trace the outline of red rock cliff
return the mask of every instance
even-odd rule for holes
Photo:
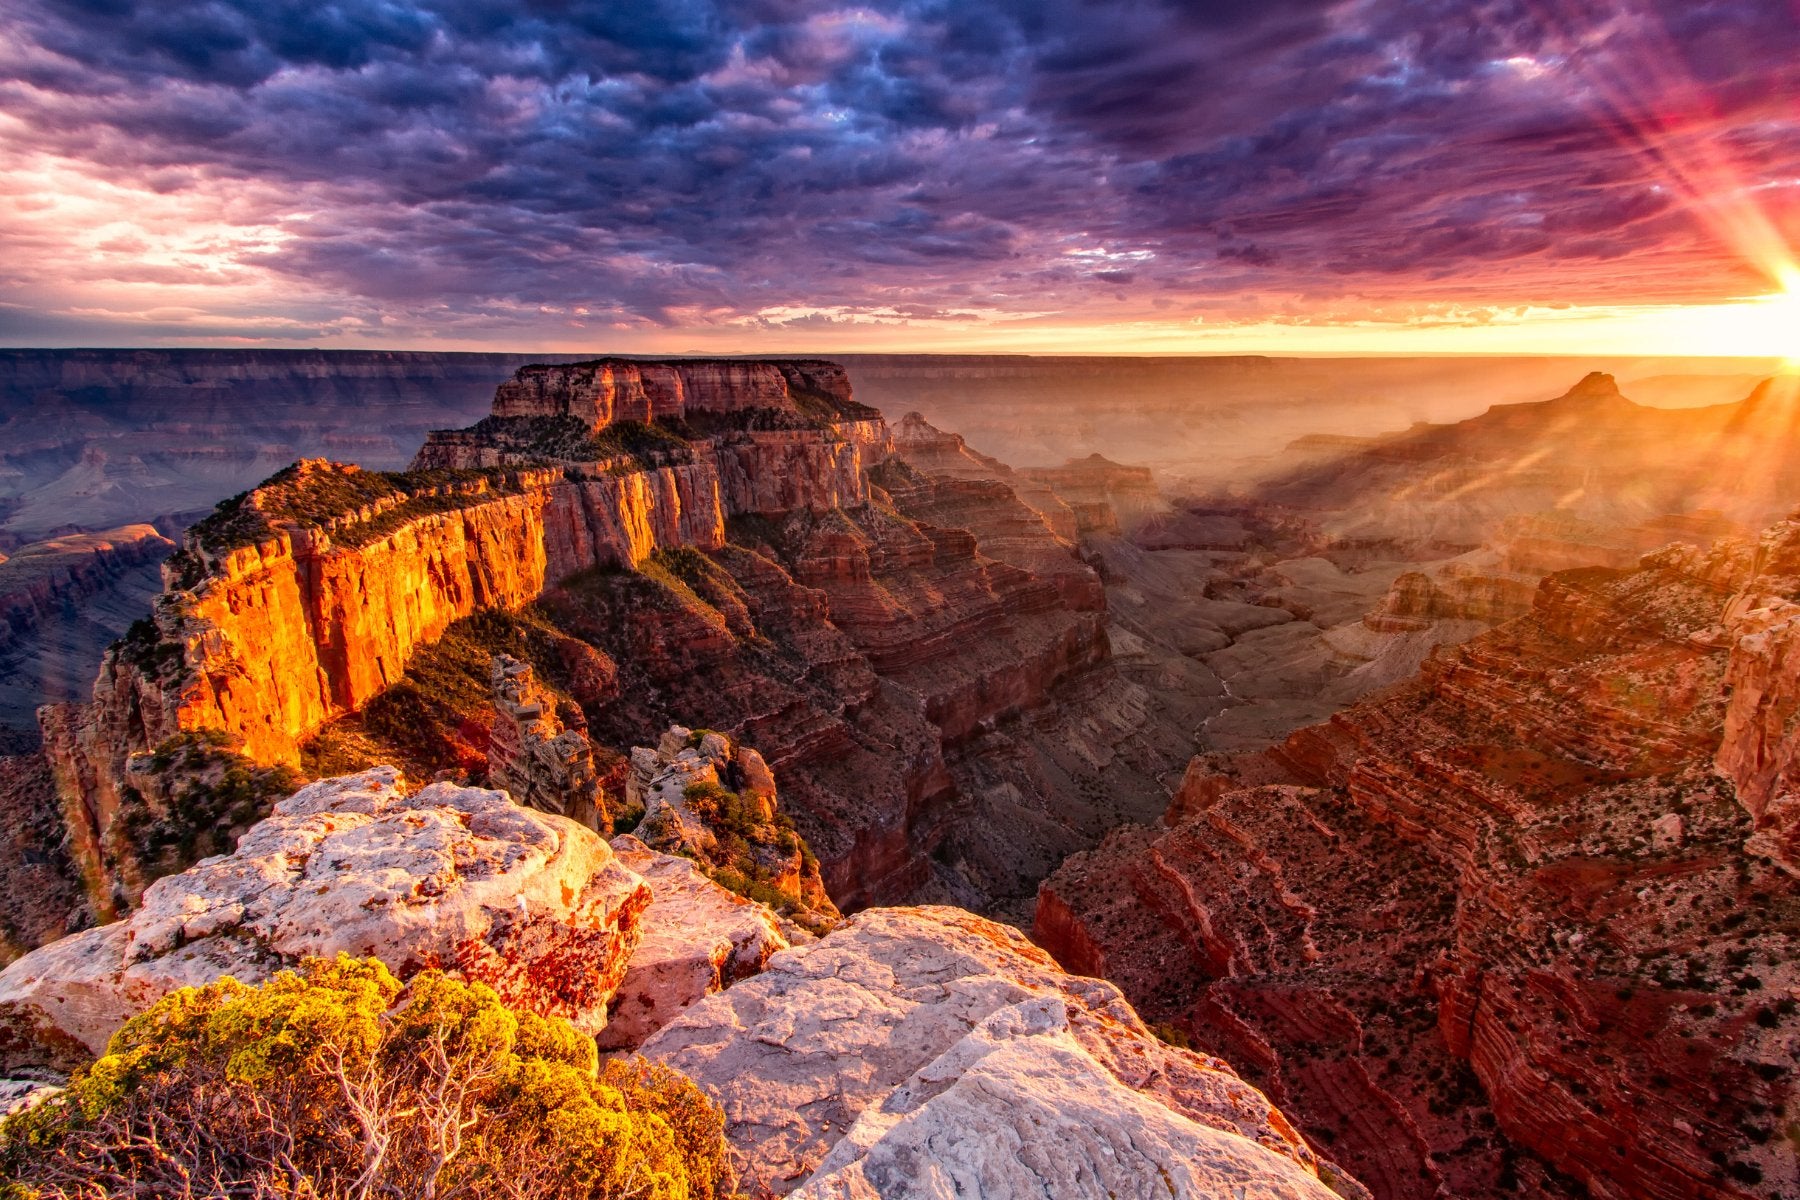
[[[296,466],[198,525],[173,563],[154,618],[108,656],[91,704],[48,709],[41,720],[90,892],[131,901],[139,886],[120,816],[144,808],[154,751],[181,733],[223,733],[256,764],[297,763],[309,737],[360,714],[460,619],[485,610],[520,610],[599,651],[616,686],[580,699],[597,743],[622,748],[677,720],[750,738],[782,776],[833,895],[852,905],[909,897],[949,860],[956,887],[1020,892],[1066,853],[1097,838],[1106,805],[1088,795],[1103,768],[1140,793],[1170,766],[1163,735],[1146,736],[1148,698],[1109,671],[1102,594],[1093,572],[1001,482],[927,479],[898,461],[868,466],[891,448],[886,426],[849,398],[840,373],[820,363],[706,366],[611,362],[525,371],[496,406],[508,412],[428,444],[417,471],[388,477],[314,461]],[[444,768],[481,770],[491,728],[456,734],[473,756],[413,764],[422,779]],[[648,422],[618,415],[630,396],[677,396]],[[718,396],[741,382],[755,403],[729,409]],[[152,821],[180,823],[169,804],[149,804]]]
[[[300,743],[335,717],[357,710],[399,678],[415,648],[439,638],[451,623],[483,608],[521,608],[556,581],[588,568],[638,565],[659,549],[722,547],[727,518],[866,504],[865,458],[886,446],[885,427],[852,400],[841,370],[823,363],[622,363],[523,368],[496,400],[496,410],[510,416],[577,413],[604,425],[630,397],[656,397],[671,414],[776,407],[787,416],[657,442],[624,444],[484,449],[457,463],[461,448],[497,441],[479,427],[427,471],[388,477],[316,460],[299,463],[194,527],[169,567],[153,619],[107,655],[90,704],[47,708],[41,723],[76,841],[93,849],[82,857],[100,871],[107,831],[128,797],[132,758],[187,730],[224,733],[255,763],[298,763]]]
[[[1785,606],[1793,603],[1800,526],[1783,525],[1754,547],[1674,548],[1648,557],[1635,572],[1592,569],[1549,577],[1531,614],[1431,660],[1420,677],[1367,700],[1261,756],[1197,760],[1162,830],[1128,829],[1064,865],[1040,891],[1037,934],[1072,969],[1106,972],[1154,1020],[1171,1021],[1237,1062],[1379,1196],[1743,1197],[1791,1194],[1800,1180],[1779,1131],[1797,1100],[1793,1063],[1800,1032],[1800,886],[1781,866],[1796,652]]]

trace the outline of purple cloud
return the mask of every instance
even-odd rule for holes
[[[1799,24],[1786,4],[1743,0],[1592,5],[1501,0],[1251,0],[1150,4],[1119,0],[908,1],[849,9],[801,0],[659,0],[637,4],[408,0],[352,5],[293,0],[23,0],[0,15],[0,165],[12,168],[14,203],[37,223],[0,247],[37,263],[0,272],[0,304],[27,306],[56,280],[205,283],[207,271],[275,280],[238,315],[252,323],[281,308],[301,324],[392,319],[456,330],[482,321],[527,328],[541,311],[586,327],[677,327],[780,310],[1059,313],[1117,310],[1120,294],[1216,313],[1273,297],[1436,297],[1453,280],[1472,304],[1707,298],[1755,289],[1757,265],[1691,214],[1682,156],[1698,145],[1740,174],[1699,185],[1753,189],[1780,235],[1800,241]],[[90,243],[43,213],[31,173],[83,177],[127,210],[130,196],[193,197],[222,231],[220,248],[175,246],[148,263],[139,232]],[[180,207],[131,216],[179,241]]]

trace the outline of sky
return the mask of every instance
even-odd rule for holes
[[[146,0],[0,0],[0,344],[407,347],[645,352],[894,351],[1800,354],[1800,0],[1202,0],[917,0],[853,7],[799,0]]]

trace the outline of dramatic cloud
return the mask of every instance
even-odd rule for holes
[[[0,341],[156,338],[662,344],[849,326],[944,329],[1018,322],[1091,327],[1146,321],[1259,322],[1354,310],[1435,321],[1499,307],[1703,302],[1767,292],[1800,227],[1800,22],[1788,0],[1584,4],[1579,0],[1168,0],[919,0],[850,9],[802,0],[357,0],[15,0],[0,4]]]

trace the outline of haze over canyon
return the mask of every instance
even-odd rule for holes
[[[609,1053],[640,1051],[683,1071],[720,1103],[742,1177],[781,1193],[906,1195],[917,1146],[994,1196],[1034,1179],[1055,1194],[1139,1193],[1162,1170],[1189,1196],[1234,1176],[1283,1196],[1772,1196],[1792,1192],[1800,815],[1786,789],[1791,745],[1796,380],[1714,363],[1637,362],[1632,381],[1570,365],[1379,360],[649,359],[84,351],[14,353],[13,425],[40,436],[11,450],[5,661],[12,757],[2,759],[5,1066],[31,1095],[101,1050],[123,1019],[179,985],[263,977],[318,953],[376,954],[403,975],[447,961],[523,1008],[572,1018]],[[821,971],[868,980],[816,1050],[793,1014],[825,1001]],[[1054,1160],[1014,1162],[998,1149],[1046,1120],[1082,1129]],[[982,1007],[903,1016],[926,971]],[[890,1109],[914,1072],[955,1085],[888,1129]],[[881,1066],[845,1094],[846,1055]],[[962,411],[985,433],[979,442],[947,426]],[[468,828],[466,850],[423,830]],[[1042,1070],[1088,1090],[1044,1092]]]

